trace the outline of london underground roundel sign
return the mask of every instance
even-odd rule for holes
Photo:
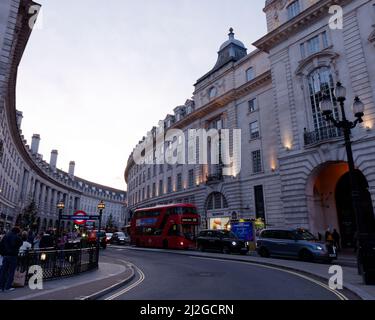
[[[74,213],[74,216],[86,216],[87,214],[83,211],[78,211]],[[74,220],[74,223],[78,225],[84,225],[86,221],[87,220]]]

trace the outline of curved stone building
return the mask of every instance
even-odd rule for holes
[[[17,223],[17,219],[24,209],[34,202],[38,211],[37,222],[40,231],[56,226],[58,215],[56,204],[61,200],[65,202],[65,208],[64,213],[70,214],[81,209],[89,214],[96,214],[98,201],[103,200],[106,204],[106,208],[103,213],[104,226],[111,215],[114,224],[121,228],[125,224],[126,204],[126,195],[124,191],[97,184],[75,176],[74,172],[75,162],[70,162],[68,173],[56,168],[58,154],[57,150],[51,150],[50,162],[46,162],[38,152],[40,140],[40,136],[36,134],[32,137],[31,146],[27,145],[21,129],[22,113],[16,109],[16,91],[17,69],[29,38],[39,5],[29,0],[2,0],[0,4],[0,229],[7,228]],[[65,221],[64,226],[69,227],[72,223]]]
[[[370,0],[266,0],[264,11],[269,32],[253,44],[258,49],[248,54],[243,43],[235,39],[231,29],[227,41],[220,47],[215,67],[196,82],[193,98],[177,108],[146,135],[138,144],[129,158],[125,172],[125,179],[128,185],[128,200],[130,209],[157,204],[182,201],[196,204],[202,217],[203,227],[223,227],[231,216],[248,218],[261,217],[271,226],[305,227],[316,233],[324,234],[327,228],[336,228],[342,235],[344,245],[352,246],[355,229],[355,221],[352,207],[346,154],[341,131],[335,128],[322,117],[320,103],[323,96],[328,94],[332,99],[332,111],[336,118],[342,115],[333,94],[336,82],[341,81],[347,89],[345,108],[347,117],[354,120],[351,105],[357,95],[365,105],[364,121],[352,131],[353,150],[357,178],[360,184],[362,213],[374,219],[373,207],[375,203],[375,136],[374,132],[375,110],[375,28],[375,0]],[[241,171],[237,174],[223,176],[221,167],[209,165],[151,165],[147,162],[134,164],[135,153],[148,154],[144,146],[150,137],[156,137],[158,130],[181,129],[186,133],[185,149],[189,149],[188,137],[190,128],[241,129],[240,157]],[[230,154],[235,154],[233,140],[230,144]]]

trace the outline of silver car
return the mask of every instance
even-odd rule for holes
[[[297,258],[304,261],[315,261],[317,260],[329,262],[337,258],[336,248],[331,244],[320,242],[308,231],[305,229],[300,228],[296,229],[266,229],[261,232],[256,244],[258,254],[263,257],[278,256]]]

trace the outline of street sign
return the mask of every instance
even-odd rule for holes
[[[74,213],[75,218],[76,217],[78,216],[78,219],[74,220],[74,223],[77,225],[84,225],[86,221],[87,214],[83,211],[78,211]]]
[[[64,220],[74,220],[75,223],[81,225],[79,224],[83,224],[87,221],[94,220],[99,220],[101,216],[97,215],[88,215],[83,211],[78,211],[71,215],[61,215],[61,219]]]

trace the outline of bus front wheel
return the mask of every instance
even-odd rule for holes
[[[164,249],[168,249],[168,240],[164,239],[163,242],[163,247]]]

